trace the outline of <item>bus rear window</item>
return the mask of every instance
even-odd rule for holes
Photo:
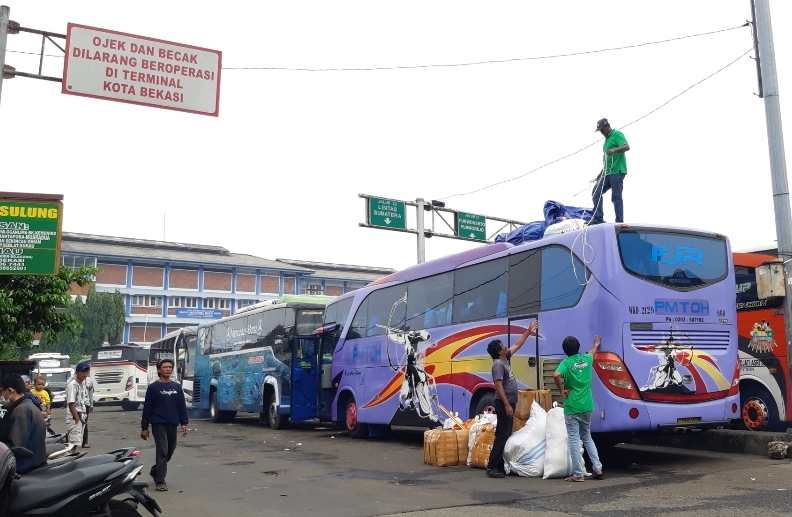
[[[623,266],[630,273],[642,279],[681,291],[699,288],[716,283],[726,277],[728,270],[728,254],[725,239],[683,232],[665,232],[646,230],[625,229],[618,232],[619,251]]]

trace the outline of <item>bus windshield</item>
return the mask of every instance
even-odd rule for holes
[[[122,348],[94,349],[91,354],[91,359],[92,363],[100,362],[101,363],[105,363],[134,361],[133,349],[129,347],[124,347]]]
[[[322,326],[324,311],[322,310],[300,310],[297,312],[296,325],[296,331],[297,335],[310,335],[318,328]]]
[[[618,232],[619,251],[624,268],[633,275],[653,283],[659,284],[672,289],[683,291],[711,285],[724,279],[728,272],[728,252],[725,238],[685,232],[623,229]]]
[[[37,368],[44,369],[70,368],[70,360],[68,357],[63,359],[54,358],[50,358],[36,359],[37,364]]]

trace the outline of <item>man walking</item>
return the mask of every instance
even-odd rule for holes
[[[67,383],[66,390],[66,400],[67,416],[66,420],[68,439],[68,443],[78,446],[83,445],[83,436],[84,426],[87,420],[88,409],[90,406],[89,396],[85,381],[90,369],[90,364],[87,362],[81,362],[75,368],[75,376]]]
[[[565,424],[567,429],[569,449],[572,458],[574,474],[566,479],[567,481],[584,482],[584,471],[580,446],[581,439],[591,460],[595,479],[603,479],[602,465],[599,459],[597,449],[590,434],[591,415],[594,408],[591,386],[593,356],[602,342],[599,336],[595,336],[592,348],[584,355],[579,354],[580,344],[576,337],[568,336],[563,340],[562,347],[568,357],[560,363],[554,374],[554,380],[557,387],[564,399]]]
[[[486,471],[487,476],[495,478],[505,478],[503,453],[506,443],[512,432],[513,424],[514,407],[517,403],[518,391],[517,382],[510,368],[509,360],[525,342],[529,335],[537,331],[540,324],[535,320],[509,349],[499,340],[493,340],[488,345],[487,350],[493,359],[492,376],[496,391],[494,406],[497,417],[495,436]]]
[[[623,222],[623,185],[627,170],[626,158],[624,153],[630,150],[630,147],[621,131],[612,129],[607,119],[603,118],[598,121],[596,131],[601,133],[605,138],[603,149],[603,169],[597,177],[592,196],[594,207],[594,213],[590,224],[604,223],[602,198],[604,193],[611,189],[611,198],[615,212],[615,221],[619,223]]]
[[[174,360],[165,358],[160,360],[157,364],[157,371],[159,379],[148,386],[145,399],[141,423],[142,428],[141,438],[148,440],[150,423],[155,442],[156,458],[155,465],[151,467],[150,474],[155,482],[157,491],[168,491],[165,481],[167,470],[167,464],[174,454],[177,443],[177,429],[180,424],[183,438],[188,435],[188,419],[184,392],[179,384],[170,380],[174,366]]]

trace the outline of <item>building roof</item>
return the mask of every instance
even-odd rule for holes
[[[245,254],[230,253],[225,247],[139,239],[63,232],[61,250],[72,254],[93,255],[102,257],[135,258],[207,265],[221,265],[279,270],[287,270],[309,274],[314,270],[297,265],[280,262]]]
[[[313,270],[313,277],[344,280],[361,281],[370,282],[395,272],[395,269],[380,267],[329,263],[308,261],[291,259],[278,258],[277,261],[295,266],[303,267]]]

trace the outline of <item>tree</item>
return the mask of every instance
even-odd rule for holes
[[[92,285],[88,293],[84,307],[81,308],[79,316],[83,327],[80,336],[83,347],[82,351],[86,352],[93,348],[101,346],[105,342],[116,344],[122,342],[125,322],[125,305],[123,296],[118,289],[113,293],[97,293]]]
[[[61,267],[57,275],[48,276],[16,275],[0,276],[0,358],[17,359],[26,357],[32,345],[35,333],[41,333],[43,341],[56,341],[59,334],[66,333],[76,339],[80,328],[80,320],[67,308],[73,303],[69,292],[71,284],[86,285],[99,271],[95,268],[83,266],[76,270],[66,267]]]

